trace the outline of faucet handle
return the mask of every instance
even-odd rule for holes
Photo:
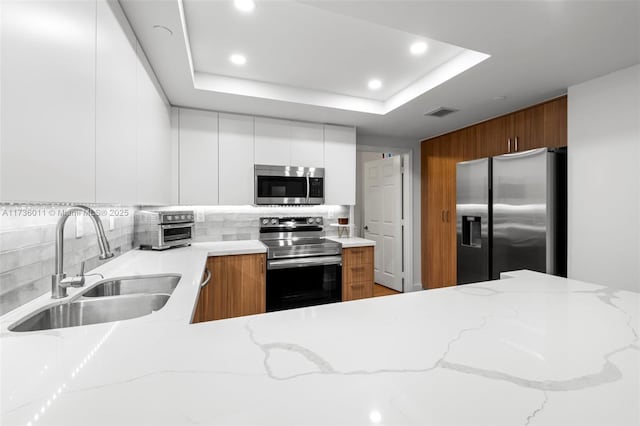
[[[73,277],[67,277],[61,280],[59,284],[63,287],[82,287],[85,282],[85,277],[84,273],[85,269],[85,261],[82,261],[80,267],[80,273]]]

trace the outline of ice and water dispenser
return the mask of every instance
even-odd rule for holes
[[[461,244],[467,247],[480,248],[482,247],[481,226],[481,216],[468,216],[464,215],[461,216],[462,222],[462,239]]]

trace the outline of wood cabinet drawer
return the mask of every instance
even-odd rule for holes
[[[348,265],[355,265],[368,264],[373,265],[374,257],[374,247],[358,247],[352,248],[343,249],[343,264]]]
[[[346,287],[347,296],[344,300],[354,300],[373,297],[373,285],[372,281],[364,281],[360,282],[349,283]]]
[[[343,271],[345,282],[350,283],[373,281],[374,277],[373,265],[372,263],[362,264],[357,264],[353,264],[343,265]]]

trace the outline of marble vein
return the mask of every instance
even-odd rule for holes
[[[536,408],[527,418],[525,424],[525,426],[529,426],[534,419],[544,408],[548,401],[548,394],[545,390],[544,392],[543,390],[544,398],[540,406],[541,407]]]
[[[299,344],[281,342],[267,343],[262,343],[258,342],[252,329],[249,322],[244,325],[249,335],[250,340],[261,349],[264,354],[263,364],[266,372],[269,377],[276,380],[288,380],[304,376],[319,374],[330,374],[347,376],[362,375],[371,375],[389,373],[424,373],[432,371],[440,367],[449,353],[453,345],[461,340],[466,333],[480,330],[486,326],[488,320],[492,315],[484,316],[479,325],[472,327],[461,329],[454,338],[449,341],[446,348],[440,358],[431,366],[422,368],[410,368],[400,369],[384,368],[373,370],[361,370],[339,371],[334,368],[331,364],[318,354],[307,348]],[[275,374],[269,363],[271,356],[271,351],[275,349],[285,350],[299,354],[316,366],[318,370],[294,374],[286,376],[279,376]]]
[[[442,368],[489,379],[509,382],[522,387],[544,391],[576,391],[618,381],[622,378],[622,374],[620,370],[610,359],[614,355],[627,350],[638,350],[635,344],[630,344],[610,352],[603,357],[605,361],[600,371],[595,373],[564,380],[535,380],[527,379],[495,370],[484,369],[462,364],[453,363],[443,360],[440,365]]]

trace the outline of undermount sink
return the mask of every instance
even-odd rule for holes
[[[79,326],[131,319],[148,315],[164,307],[181,278],[180,274],[164,274],[111,278],[101,281],[78,295],[67,301],[51,304],[33,312],[9,327],[9,331],[20,332],[37,331]]]
[[[162,275],[151,275],[116,278],[104,280],[82,293],[82,297],[99,297],[114,296],[134,294],[154,294],[158,293],[167,294],[171,294],[176,287],[181,277],[179,274],[166,274]]]
[[[136,294],[127,296],[86,299],[77,299],[72,301],[50,305],[31,314],[9,328],[10,331],[20,332],[45,330],[109,322],[130,319],[147,315],[159,310],[166,304],[170,296],[166,294]]]

